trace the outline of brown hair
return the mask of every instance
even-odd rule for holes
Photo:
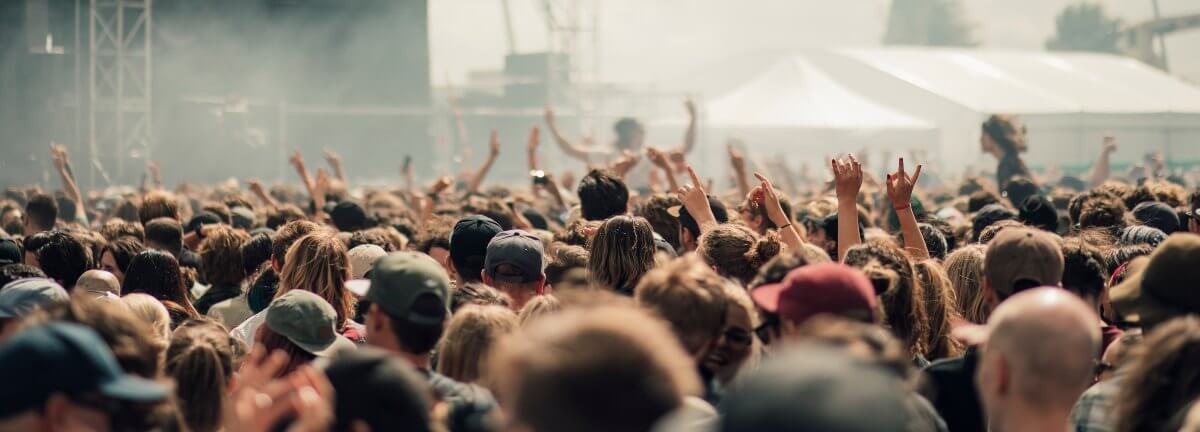
[[[688,352],[694,355],[703,351],[722,329],[728,301],[724,293],[724,285],[729,283],[694,256],[688,256],[651,271],[644,277],[635,290],[635,298],[638,304],[655,312],[669,323]]]
[[[281,271],[279,287],[276,293],[277,297],[295,288],[312,292],[331,304],[337,313],[337,321],[339,328],[352,316],[355,302],[351,294],[344,286],[346,280],[350,280],[350,264],[345,246],[332,235],[322,232],[316,232],[300,239],[288,249],[286,261]]]
[[[681,405],[684,396],[698,395],[701,388],[694,362],[676,342],[665,324],[644,312],[633,307],[600,306],[566,311],[541,320],[507,337],[498,344],[489,365],[489,385],[516,422],[538,431],[572,430],[578,432],[595,432],[648,430],[664,416]]]
[[[612,217],[604,222],[597,231],[591,243],[589,266],[589,279],[592,284],[630,295],[642,276],[654,266],[654,254],[655,250],[652,227],[644,218],[620,215]]]
[[[234,229],[225,225],[218,225],[208,232],[199,249],[201,261],[201,268],[209,284],[240,285],[246,276],[242,261],[241,247],[250,237],[243,231]]]
[[[437,370],[441,374],[460,382],[474,382],[480,380],[483,372],[482,368],[497,340],[515,330],[518,325],[516,314],[506,307],[494,306],[467,305],[454,314],[448,323],[444,334],[439,344]]]
[[[805,243],[800,249],[786,249],[762,265],[753,279],[746,287],[752,288],[768,284],[779,283],[793,270],[807,265],[830,262],[831,260],[826,252],[820,248],[810,243]]]
[[[679,234],[680,224],[678,217],[670,215],[669,209],[681,205],[679,199],[672,194],[655,194],[635,209],[635,215],[645,218],[651,225],[654,231],[663,237],[667,243],[676,248],[680,246]]]
[[[955,319],[961,317],[954,296],[954,290],[945,271],[940,264],[933,260],[923,260],[915,264],[916,273],[924,290],[924,301],[929,320],[929,334],[927,340],[927,359],[931,361],[940,359],[961,356],[964,348],[961,342],[951,337],[952,323]]]
[[[140,241],[144,240],[144,230],[141,224],[137,222],[129,222],[119,219],[110,219],[100,228],[99,233],[109,242],[117,240],[123,237],[129,237]]]
[[[735,279],[744,285],[750,283],[762,266],[781,251],[782,245],[777,234],[773,232],[761,237],[747,227],[735,224],[721,224],[701,235],[697,252],[721,274]]]
[[[184,322],[174,333],[166,354],[166,373],[175,380],[175,394],[184,419],[190,430],[198,432],[218,431],[221,427],[221,413],[222,401],[234,370],[236,354],[243,351],[238,340],[230,336],[223,326],[209,319],[200,319]]]
[[[492,305],[510,308],[512,304],[512,298],[503,292],[497,289],[479,282],[468,282],[456,288],[452,293],[451,298],[451,313],[456,313],[459,309],[469,305]]]
[[[163,354],[166,349],[166,342],[158,338],[157,333],[147,324],[118,303],[96,300],[88,296],[73,296],[70,302],[53,305],[31,315],[26,320],[26,324],[54,321],[72,322],[92,328],[109,347],[123,371],[150,379],[157,379],[162,371]]]
[[[844,350],[853,356],[891,372],[903,380],[909,380],[911,376],[910,357],[903,344],[892,334],[882,327],[830,315],[819,315],[805,321],[796,331],[799,339],[809,342],[814,342]]]
[[[844,263],[862,270],[872,282],[881,305],[885,323],[899,339],[905,341],[912,356],[926,355],[928,350],[927,343],[929,331],[929,324],[923,288],[915,273],[913,265],[903,250],[893,244],[886,242],[868,242],[852,247],[847,251]]]
[[[168,192],[162,191],[155,191],[146,194],[138,211],[140,222],[144,225],[150,221],[157,218],[164,217],[178,221],[181,220],[178,200],[173,195]]]
[[[983,123],[982,130],[1001,148],[1004,153],[1013,153],[1024,152],[1028,149],[1025,140],[1026,129],[1019,124],[1015,116],[1004,114],[993,114]]]
[[[282,351],[288,357],[288,362],[277,372],[276,377],[284,377],[291,373],[300,367],[310,363],[317,358],[315,355],[305,350],[294,343],[286,337],[273,331],[266,324],[259,326],[256,336],[256,342],[263,345],[267,352]]]
[[[272,258],[279,262],[281,266],[286,264],[286,255],[290,247],[299,239],[309,234],[320,230],[320,226],[312,222],[305,220],[297,220],[285,224],[279,228],[273,238],[272,247]]]
[[[1160,325],[1136,348],[1135,361],[1127,367],[1122,390],[1117,396],[1114,406],[1117,420],[1116,431],[1123,432],[1177,430],[1183,419],[1180,413],[1200,395],[1200,368],[1195,367],[1200,363],[1200,317],[1181,317]]]
[[[1084,229],[1095,227],[1105,228],[1115,235],[1126,226],[1126,219],[1127,208],[1121,200],[1111,195],[1098,195],[1081,203],[1078,221],[1079,228]]]
[[[982,287],[982,282],[984,277],[983,268],[986,251],[986,245],[972,244],[958,249],[949,254],[944,263],[947,276],[954,293],[955,302],[964,319],[975,324],[985,324],[990,313]]]

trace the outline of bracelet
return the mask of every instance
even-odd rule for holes
[[[911,205],[905,205],[907,206],[899,207],[894,207],[894,210],[897,212],[904,211],[902,210],[907,210],[911,208]]]
[[[780,226],[776,229],[781,230],[791,227],[792,225],[793,227],[793,223],[788,223],[788,224]]]

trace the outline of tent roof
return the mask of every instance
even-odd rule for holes
[[[888,48],[842,49],[834,51],[941,97],[979,112],[1009,112],[1034,114],[1089,113],[1119,114],[1124,113],[1200,113],[1200,89],[1133,59],[1106,54],[997,51],[914,47]]]
[[[797,56],[782,61],[741,86],[707,103],[707,124],[711,127],[740,127],[853,130],[905,129],[932,129],[930,123],[872,102],[840,84],[802,57]]]

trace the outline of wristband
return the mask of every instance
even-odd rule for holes
[[[786,229],[792,226],[793,224],[794,223],[789,223],[785,225],[783,225],[778,227],[778,230],[781,230]]]
[[[904,211],[902,210],[907,210],[911,208],[911,205],[905,205],[907,206],[899,207],[894,207],[894,210],[897,212]]]

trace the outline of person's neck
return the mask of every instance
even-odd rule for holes
[[[410,363],[414,368],[421,369],[432,369],[431,360],[431,353],[417,354],[410,353],[400,350],[393,351],[401,358]]]
[[[991,430],[995,432],[1065,432],[1070,430],[1070,410],[1045,412],[1040,410],[1022,409],[1005,417],[1004,422],[993,422]]]

